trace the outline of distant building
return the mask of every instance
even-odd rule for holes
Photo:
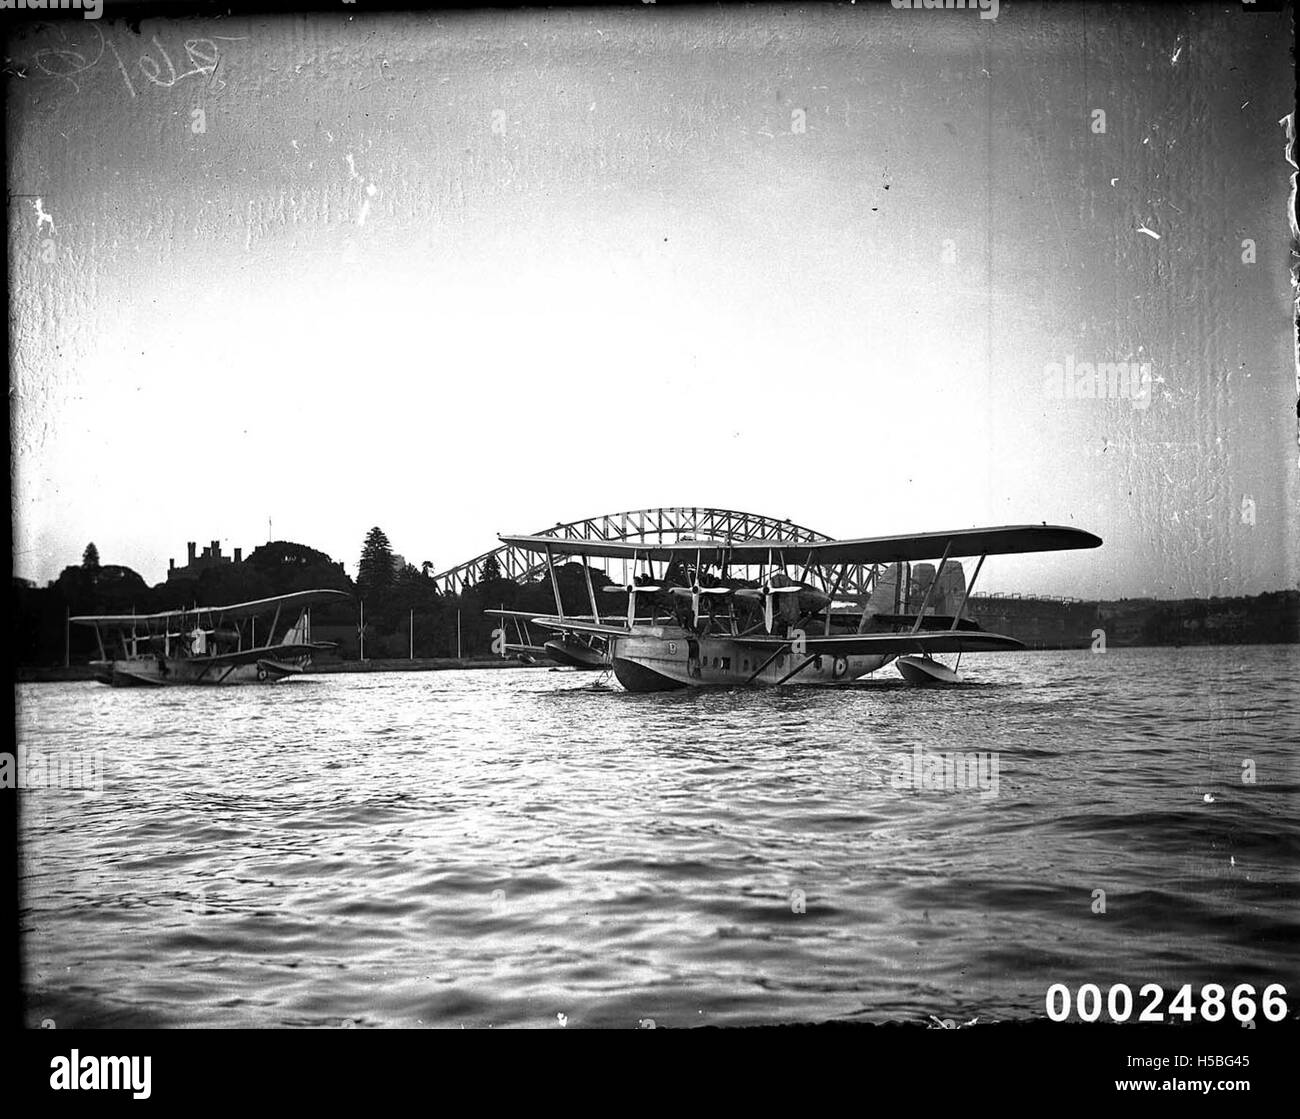
[[[196,578],[204,571],[225,565],[242,563],[242,548],[235,548],[232,557],[222,555],[219,540],[213,540],[209,546],[204,548],[201,555],[196,555],[196,542],[187,542],[188,557],[186,565],[177,568],[174,558],[169,560],[168,581],[183,578]]]

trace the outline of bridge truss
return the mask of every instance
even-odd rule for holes
[[[609,514],[550,527],[533,534],[592,540],[653,544],[682,542],[694,539],[733,542],[761,540],[786,545],[828,540],[829,536],[786,520],[778,520],[754,513],[699,507],[673,507],[644,509]],[[458,594],[482,581],[487,560],[493,557],[502,576],[523,584],[545,575],[545,562],[536,553],[505,545],[432,576],[441,594]],[[806,567],[792,563],[788,571],[798,579],[833,594],[837,600],[864,601],[870,593],[875,574],[870,566],[852,565],[842,575],[839,568]],[[604,571],[615,582],[626,583],[630,574],[625,560],[592,557],[587,566]]]

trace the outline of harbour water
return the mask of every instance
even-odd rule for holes
[[[965,658],[968,686],[930,690],[902,687],[892,667],[849,689],[706,690],[631,696],[594,674],[541,670],[319,676],[267,688],[116,690],[87,682],[18,686],[18,742],[35,787],[20,790],[20,906],[28,1023],[76,1026],[676,1026],[824,1021],[1005,1020],[1041,1016],[1049,984],[1282,985],[1300,995],[1300,764],[1300,646],[1023,652]]]

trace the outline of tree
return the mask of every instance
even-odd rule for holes
[[[89,570],[99,569],[100,565],[99,553],[95,544],[91,542],[86,547],[83,554],[82,567]]]
[[[520,587],[513,580],[503,576],[496,554],[489,554],[483,562],[480,580],[467,593],[475,604],[474,609],[481,609],[485,607],[513,607],[518,597]]]
[[[388,539],[382,530],[377,526],[371,529],[367,535],[360,558],[357,585],[364,592],[388,589],[394,582],[393,553]]]
[[[266,570],[278,570],[316,566],[327,566],[333,563],[328,555],[309,547],[289,541],[273,541],[257,547],[246,557],[245,562]]]
[[[424,560],[421,566],[422,575],[426,578],[430,578],[435,566],[432,561]]]

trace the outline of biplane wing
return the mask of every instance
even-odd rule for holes
[[[530,614],[525,616],[527,621],[543,628],[560,632],[569,632],[602,636],[628,636],[629,630],[625,624],[616,625],[585,620],[578,620],[545,615]]]
[[[225,666],[255,663],[260,660],[290,658],[307,655],[313,652],[332,649],[336,647],[334,642],[310,642],[308,643],[276,644],[226,653],[192,657],[191,662],[197,666]]]
[[[202,614],[217,615],[228,621],[263,614],[277,608],[305,607],[323,602],[351,598],[346,591],[317,589],[296,592],[238,604],[219,606],[197,606],[193,608],[149,614],[91,615],[70,617],[70,622],[79,624],[113,626],[147,625],[151,622],[162,622]]]
[[[551,618],[551,615],[542,615],[535,611],[495,609],[484,609],[482,614],[506,618],[512,618],[527,621],[531,621],[539,618]],[[595,620],[589,615],[576,615],[573,620],[590,622]]]
[[[681,559],[717,565],[726,563],[745,565],[793,562],[815,564],[868,564],[926,560],[946,554],[950,557],[1012,554],[1100,547],[1102,541],[1097,535],[1076,528],[1043,524],[978,528],[880,537],[804,542],[757,540],[729,541],[695,541],[640,545],[615,541],[598,541],[544,536],[500,536],[501,542],[527,550],[554,555],[665,561]]]
[[[482,614],[509,619],[515,619],[526,622],[552,622],[559,626],[562,620],[556,615],[550,615],[540,614],[536,611],[509,610],[503,609],[485,609]],[[566,615],[563,624],[563,628],[573,628],[570,623],[578,623],[597,624],[593,615]],[[619,632],[627,632],[624,626]]]
[[[981,631],[961,630],[946,630],[911,633],[844,634],[826,636],[808,635],[801,638],[798,645],[810,655],[823,654],[837,656],[860,655],[889,655],[1011,651],[1025,648],[1024,644],[1015,638]],[[753,635],[732,638],[735,644],[774,652],[794,646],[794,639],[787,637]]]
[[[1024,644],[1015,638],[978,630],[961,629],[910,633],[838,634],[827,636],[808,634],[802,638],[802,646],[811,652],[835,655],[892,655],[910,653],[939,653],[1007,651],[1025,648]],[[624,626],[569,619],[562,620],[555,616],[529,615],[528,620],[542,628],[611,637],[628,636],[629,630]],[[793,639],[772,635],[748,635],[728,638],[739,644],[773,650],[792,645]]]

